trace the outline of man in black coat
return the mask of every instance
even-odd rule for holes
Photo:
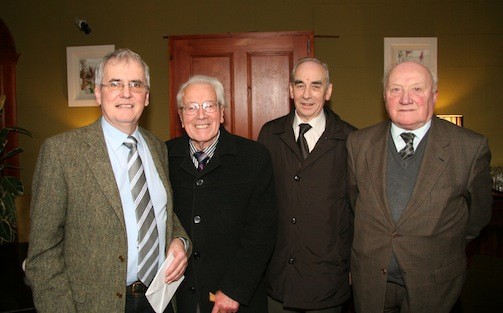
[[[342,305],[350,296],[348,260],[351,243],[351,212],[348,204],[346,139],[355,128],[342,120],[324,104],[330,99],[332,89],[327,66],[316,59],[303,59],[293,68],[290,86],[290,95],[294,102],[295,109],[285,116],[269,122],[262,128],[258,140],[270,150],[274,168],[276,191],[278,202],[278,235],[274,252],[266,273],[266,284],[269,296],[269,313],[298,312],[336,313],[341,312]]]
[[[267,299],[263,275],[272,252],[276,236],[277,213],[273,180],[272,164],[267,149],[259,143],[228,133],[223,126],[225,101],[223,85],[215,78],[199,75],[193,77],[180,87],[177,97],[179,117],[187,134],[167,142],[169,157],[169,169],[174,197],[174,209],[193,242],[193,248],[184,280],[176,293],[178,311],[185,313],[207,313],[248,312],[267,313]],[[214,294],[214,305],[209,298],[209,293]]]

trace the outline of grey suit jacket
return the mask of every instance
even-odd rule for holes
[[[35,306],[38,312],[124,312],[127,265],[127,237],[122,205],[105,142],[100,119],[91,125],[48,138],[42,145],[33,179],[33,186],[31,206],[31,228],[26,273],[32,287]],[[139,129],[150,149],[156,168],[168,195],[166,244],[168,246],[172,238],[181,237],[188,238],[177,217],[173,214],[172,201],[172,191],[167,172],[168,158],[166,146],[149,132]]]
[[[390,121],[351,133],[347,143],[350,198],[354,214],[354,237],[351,260],[351,268],[356,308],[358,312],[370,313],[383,311],[387,277],[386,272],[391,256],[395,254],[407,288],[408,312],[447,312],[459,296],[466,269],[465,247],[467,238],[474,238],[490,220],[492,199],[489,166],[491,157],[486,137],[434,117],[430,129],[420,170],[412,196],[398,222],[393,222],[386,194],[386,168]]]

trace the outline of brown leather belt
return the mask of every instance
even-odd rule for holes
[[[148,288],[146,285],[144,285],[141,281],[137,281],[132,284],[126,287],[126,294],[129,296],[140,296],[144,295]]]

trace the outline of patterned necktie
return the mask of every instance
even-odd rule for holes
[[[159,244],[158,232],[155,219],[155,216],[146,181],[144,170],[137,148],[137,140],[130,135],[123,144],[131,150],[128,156],[128,172],[130,184],[136,215],[138,231],[138,278],[147,286],[151,283],[157,271],[158,266]]]
[[[205,153],[201,151],[198,151],[194,153],[194,155],[198,161],[198,170],[201,171],[202,171],[209,160],[209,156]]]
[[[404,142],[405,140],[406,145],[404,148],[399,151],[399,156],[404,160],[414,155],[413,141],[415,136],[413,133],[405,133],[405,132],[399,135],[403,138]]]
[[[306,158],[309,153],[309,149],[306,138],[305,139],[304,135],[310,128],[311,130],[311,125],[310,125],[306,123],[302,123],[298,125],[300,129],[299,133],[299,136],[297,140],[297,143],[301,152],[303,159],[307,159]]]

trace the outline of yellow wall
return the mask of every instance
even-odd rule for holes
[[[329,64],[334,90],[331,105],[341,117],[360,128],[379,122],[385,117],[382,100],[380,82],[383,70],[383,37],[438,37],[438,51],[439,97],[437,108],[437,114],[464,114],[464,126],[488,136],[493,156],[492,165],[503,165],[503,35],[503,0],[425,0],[421,1],[375,0],[255,0],[251,1],[231,0],[104,1],[100,0],[77,1],[73,0],[33,1],[2,0],[0,4],[0,17],[9,28],[15,40],[17,50],[21,55],[17,67],[18,125],[33,131],[34,138],[20,138],[20,144],[25,150],[21,157],[22,171],[21,177],[26,187],[26,195],[21,199],[20,216],[23,221],[27,219],[33,170],[41,143],[47,137],[94,121],[99,115],[99,108],[67,108],[66,46],[77,46],[113,44],[117,47],[127,47],[139,53],[151,67],[151,103],[140,123],[164,140],[169,139],[168,82],[168,41],[162,36],[173,35],[259,31],[314,31],[315,35],[339,36],[339,38],[315,38],[315,55]],[[80,32],[74,23],[74,17],[86,19],[93,32],[89,35]],[[20,225],[20,241],[27,241],[26,225]]]

